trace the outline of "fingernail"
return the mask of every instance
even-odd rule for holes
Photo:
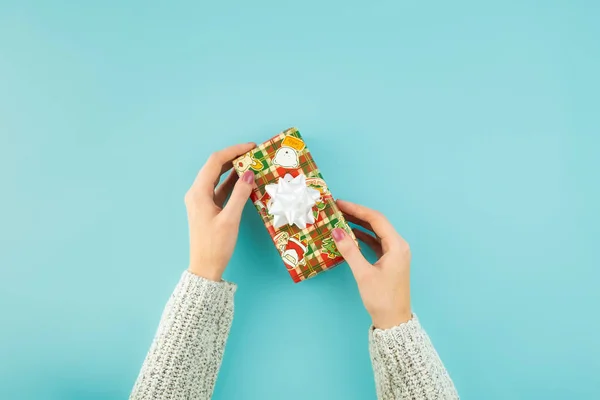
[[[249,170],[245,172],[242,177],[242,180],[247,183],[250,184],[254,181],[254,173],[250,170]]]
[[[336,241],[340,241],[344,239],[345,235],[345,233],[342,229],[338,228],[334,228],[332,232],[333,239]]]

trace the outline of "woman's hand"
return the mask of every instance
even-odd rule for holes
[[[231,169],[233,159],[257,146],[253,143],[232,146],[212,154],[198,174],[193,184],[184,197],[188,216],[190,243],[190,260],[189,271],[194,274],[213,281],[220,281],[223,273],[232,255],[237,238],[242,211],[252,189],[254,181],[254,173],[248,169],[240,179],[233,170],[222,184],[216,187],[222,174]],[[225,203],[229,195],[229,200]]]
[[[349,265],[355,277],[365,307],[371,316],[374,327],[382,329],[388,329],[410,320],[412,316],[410,301],[410,283],[409,274],[411,255],[408,243],[398,234],[388,220],[379,212],[350,202],[338,200],[337,204],[349,222],[355,223],[374,233],[374,235],[357,229],[353,229],[356,237],[374,250],[378,258],[377,262],[370,264],[364,257],[354,242],[342,229],[336,228],[332,234],[338,249]]]

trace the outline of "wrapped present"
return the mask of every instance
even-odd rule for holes
[[[256,186],[251,195],[251,199],[259,213],[292,279],[297,282],[310,278],[341,263],[343,259],[336,247],[331,234],[334,228],[342,228],[356,241],[354,235],[336,204],[324,179],[297,129],[290,128],[267,141],[233,161],[234,168],[240,176],[250,169],[255,173]]]

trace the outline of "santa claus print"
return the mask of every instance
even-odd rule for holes
[[[264,217],[270,218],[273,217],[268,214],[267,204],[270,199],[270,195],[266,192],[262,197],[258,198],[258,196],[255,196],[256,200],[253,201],[253,203],[259,212],[260,215]]]
[[[286,231],[281,231],[274,236],[273,239],[274,242],[276,247],[280,253],[283,253],[289,239],[289,235]]]
[[[305,265],[306,262],[304,257],[307,250],[307,245],[296,236],[290,237],[285,245],[281,254],[284,263],[288,269],[294,269],[300,265]]]

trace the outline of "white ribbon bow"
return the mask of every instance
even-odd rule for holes
[[[307,224],[313,224],[315,220],[313,215],[312,208],[320,197],[320,191],[306,186],[306,179],[305,175],[301,174],[294,178],[290,174],[286,174],[283,178],[279,178],[278,184],[270,184],[265,186],[266,191],[269,195],[270,199],[267,204],[269,214],[274,216],[273,224],[276,229],[287,224],[292,225],[294,224],[303,230]]]

